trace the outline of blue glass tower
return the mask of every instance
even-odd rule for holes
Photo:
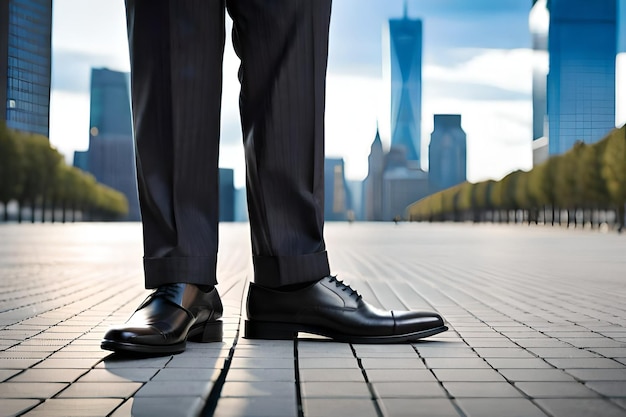
[[[51,67],[52,0],[2,0],[0,4],[0,119],[6,120],[7,126],[14,129],[49,136],[49,111]]]
[[[405,13],[402,19],[390,19],[387,34],[389,38],[384,40],[383,47],[388,48],[385,52],[386,56],[384,60],[385,65],[389,65],[388,71],[391,82],[391,147],[403,147],[408,161],[420,161],[421,134],[422,86],[422,21],[408,18],[405,3]]]
[[[615,74],[617,46],[617,0],[548,0],[550,16],[548,43],[550,69],[547,82],[547,98],[549,154],[554,155],[566,152],[577,141],[592,143],[599,140],[615,127],[615,95],[616,79]]]

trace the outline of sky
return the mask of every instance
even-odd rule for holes
[[[461,114],[463,128],[467,134],[468,180],[499,179],[515,169],[532,168],[531,43],[527,22],[532,0],[408,0],[408,16],[423,20],[422,168],[427,169],[428,142],[432,131],[434,114]],[[382,30],[389,19],[403,17],[403,0],[333,0],[326,97],[326,156],[344,157],[347,179],[363,179],[367,174],[367,158],[378,124],[384,147],[389,147],[390,104],[388,83],[383,80]],[[130,71],[123,0],[54,0],[53,5],[53,58],[50,127],[50,141],[71,161],[73,151],[87,149],[89,126],[89,88],[91,67]],[[238,110],[239,84],[236,77],[238,62],[228,37],[225,51],[220,166],[235,169],[236,186],[242,186],[245,178]],[[618,56],[618,81],[626,91],[626,52]],[[626,123],[625,93],[619,100],[617,123]],[[621,30],[619,44],[621,53],[626,51],[626,30]],[[619,0],[621,21],[626,23],[626,0]]]

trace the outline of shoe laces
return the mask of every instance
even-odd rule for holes
[[[362,297],[357,291],[350,287],[350,285],[346,284],[341,280],[338,280],[336,276],[330,276],[329,279],[331,283],[334,282],[337,287],[341,289],[341,291],[346,292],[350,291],[349,292],[349,296],[355,296],[357,300],[360,300]]]

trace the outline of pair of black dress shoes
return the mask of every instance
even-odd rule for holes
[[[312,333],[332,338],[337,341],[355,343],[392,343],[412,341],[443,332],[447,330],[441,315],[429,312],[397,311],[384,311],[369,305],[355,290],[332,276],[328,276],[304,288],[293,291],[281,291],[250,284],[247,303],[247,316],[244,337],[254,339],[294,339],[299,332]],[[169,284],[158,288],[144,301],[125,324],[112,328],[107,332],[100,347],[107,350],[145,354],[163,354],[178,353],[185,350],[187,340],[206,342],[222,341],[222,321],[223,307],[216,289],[206,292],[192,284]]]

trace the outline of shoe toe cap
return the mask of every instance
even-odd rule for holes
[[[401,312],[394,311],[393,313],[395,324],[396,333],[401,334],[405,334],[419,332],[439,328],[444,326],[444,320],[439,314],[432,312],[401,311]]]

